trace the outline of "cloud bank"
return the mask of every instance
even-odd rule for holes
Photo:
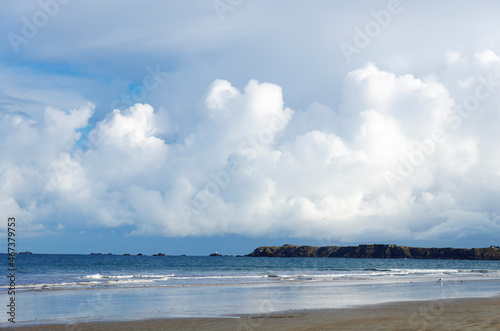
[[[0,208],[25,220],[25,231],[37,235],[94,228],[121,229],[128,235],[172,237],[233,234],[248,236],[283,236],[341,241],[372,240],[423,240],[477,238],[499,239],[500,155],[498,122],[500,94],[500,58],[491,49],[470,55],[444,53],[442,70],[421,76],[392,73],[369,63],[348,73],[343,82],[341,103],[334,109],[314,102],[305,110],[288,108],[279,85],[250,80],[241,91],[225,80],[215,80],[208,89],[195,126],[180,126],[167,108],[154,109],[149,104],[137,104],[125,110],[114,110],[94,125],[88,126],[96,107],[92,104],[68,111],[47,107],[39,120],[4,111],[0,118]]]

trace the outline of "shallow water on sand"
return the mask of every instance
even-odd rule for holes
[[[112,320],[126,320],[179,317],[218,317],[239,314],[256,314],[293,309],[308,309],[339,308],[395,301],[430,300],[464,297],[486,297],[500,294],[500,263],[496,261],[401,260],[375,259],[276,258],[218,257],[162,257],[58,255],[19,257],[16,298],[16,322],[21,323],[69,323]],[[7,302],[6,281],[2,280],[1,302]],[[0,322],[8,322],[4,315]],[[443,282],[436,281],[444,276]]]

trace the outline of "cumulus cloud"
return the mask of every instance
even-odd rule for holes
[[[408,240],[463,239],[500,233],[499,209],[500,159],[497,104],[499,100],[500,62],[493,51],[488,50],[465,57],[456,51],[443,55],[443,70],[422,76],[392,73],[371,63],[350,72],[344,79],[341,103],[335,109],[313,102],[305,111],[287,108],[280,86],[251,80],[241,92],[227,80],[216,80],[209,86],[195,126],[179,127],[166,110],[153,109],[149,104],[137,104],[125,110],[114,110],[96,124],[85,138],[85,146],[81,146],[81,129],[86,128],[95,108],[91,104],[68,112],[48,107],[39,121],[7,113],[0,118],[2,153],[0,160],[0,208],[24,216],[33,233],[46,233],[91,227],[126,228],[129,234],[171,236],[233,234],[252,236],[286,236],[341,241],[370,240]],[[166,139],[173,133],[178,139]]]

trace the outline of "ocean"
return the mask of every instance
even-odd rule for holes
[[[18,324],[72,323],[93,321],[180,317],[218,317],[301,309],[341,308],[395,301],[424,300],[438,300],[447,298],[495,296],[500,294],[500,261],[326,258],[292,258],[179,256],[59,255],[49,254],[16,255],[16,320]],[[9,278],[3,276],[0,282],[2,302],[8,303]],[[7,255],[2,253],[0,258],[5,261],[5,274],[7,277]],[[4,312],[0,323],[8,322]]]

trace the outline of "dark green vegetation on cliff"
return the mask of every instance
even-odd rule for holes
[[[500,248],[493,246],[486,248],[475,248],[471,249],[457,248],[425,248],[378,244],[369,245],[349,246],[344,247],[340,246],[329,246],[321,247],[287,245],[280,246],[263,246],[256,249],[247,256],[256,257],[306,257],[357,258],[393,258],[397,259],[401,258],[416,259],[452,259],[475,260],[500,260]]]

